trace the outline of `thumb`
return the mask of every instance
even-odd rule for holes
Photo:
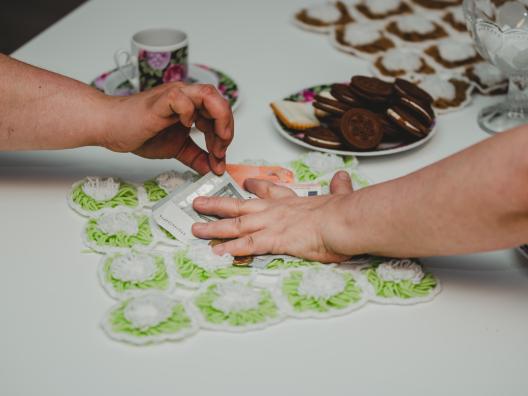
[[[330,190],[331,194],[347,194],[353,192],[352,181],[347,171],[338,171],[333,177],[330,183]]]

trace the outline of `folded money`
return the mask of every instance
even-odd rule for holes
[[[217,218],[200,214],[193,209],[193,203],[194,199],[200,196],[210,196],[229,197],[241,199],[247,199],[251,196],[239,187],[232,177],[228,173],[218,176],[210,172],[195,182],[189,185],[185,189],[175,191],[156,204],[153,208],[153,218],[158,225],[167,231],[180,241],[187,242],[196,239],[191,232],[192,225],[197,222],[208,222],[217,220]]]

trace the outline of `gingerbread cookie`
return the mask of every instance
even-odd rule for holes
[[[370,19],[377,20],[386,18],[390,16],[398,15],[407,14],[411,13],[412,11],[408,4],[403,1],[399,0],[364,0],[356,6],[357,10],[366,17]]]
[[[354,21],[346,5],[342,2],[339,1],[334,3],[326,3],[303,9],[294,15],[294,22],[300,27],[307,30],[324,33],[331,31],[336,26],[343,25]]]
[[[394,42],[383,33],[382,26],[371,22],[364,23],[353,23],[336,27],[333,38],[333,44],[339,49],[346,52],[350,52],[359,56],[372,56],[387,51],[395,46]]]
[[[451,6],[460,5],[462,4],[462,0],[412,0],[414,3],[418,5],[427,9],[436,10],[441,10],[446,8],[447,7]]]
[[[466,22],[464,13],[462,7],[457,7],[451,9],[445,13],[441,19],[457,31],[462,32],[466,32],[467,30]]]
[[[446,68],[451,69],[475,63],[481,60],[480,56],[477,52],[473,44],[467,41],[452,39],[446,39],[425,49],[425,53],[435,60],[439,64]]]
[[[486,62],[482,62],[468,67],[465,71],[465,75],[470,81],[474,82],[479,93],[486,95],[491,95],[506,94],[508,87],[508,79],[501,71],[494,66]]]
[[[433,76],[426,76],[419,82],[419,86],[430,94],[434,98],[433,105],[440,113],[443,113],[461,108],[468,104],[471,99],[471,91],[473,88],[470,82],[463,77],[454,75],[435,75]]]
[[[425,59],[419,52],[405,48],[395,48],[378,57],[373,64],[374,72],[383,77],[400,77],[404,75],[412,73],[423,74],[434,74],[435,70]]]
[[[439,39],[447,37],[447,34],[444,28],[437,23],[419,14],[412,14],[399,17],[386,25],[386,30],[392,34],[407,42],[421,42],[429,40]]]

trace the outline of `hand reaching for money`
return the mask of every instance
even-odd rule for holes
[[[346,243],[347,230],[342,228],[342,211],[348,198],[353,193],[351,180],[347,172],[342,171],[335,174],[330,185],[331,195],[312,197],[297,197],[293,191],[286,187],[278,186],[268,181],[248,179],[245,184],[246,189],[262,199],[244,200],[222,197],[197,197],[193,203],[194,210],[203,214],[219,216],[225,219],[208,223],[194,223],[192,230],[194,235],[200,238],[211,239],[234,239],[214,247],[215,253],[220,254],[227,252],[235,256],[267,254],[285,254],[325,262],[337,262],[345,260],[348,256],[338,253],[346,250],[342,246]]]
[[[199,84],[169,83],[129,97],[119,98],[111,98],[113,109],[116,116],[114,125],[102,140],[102,145],[114,151],[123,152],[132,152],[145,158],[160,159],[176,158],[202,175],[212,170],[215,174],[222,174],[225,169],[225,158],[227,148],[233,138],[234,122],[230,106],[213,86]],[[189,135],[193,123],[205,136],[207,152],[196,145]]]

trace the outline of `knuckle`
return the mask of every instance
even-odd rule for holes
[[[204,84],[202,85],[201,86],[201,94],[204,96],[209,96],[216,95],[217,93],[217,88],[210,84]]]
[[[249,250],[253,250],[255,246],[255,241],[253,236],[251,235],[247,235],[249,236],[244,237],[244,244]]]
[[[242,230],[243,222],[242,217],[236,217],[232,219],[235,231],[236,230],[239,234]]]

